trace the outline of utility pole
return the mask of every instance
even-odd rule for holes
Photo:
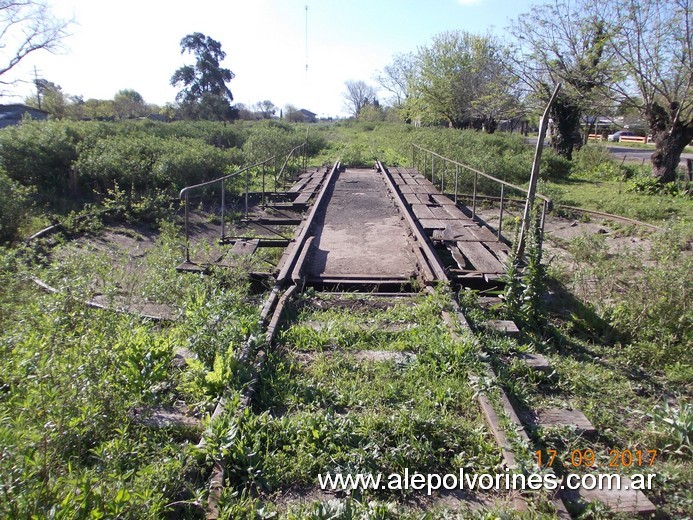
[[[34,67],[34,80],[37,91],[37,93],[38,109],[41,110],[41,88],[39,82],[38,71],[35,65]]]

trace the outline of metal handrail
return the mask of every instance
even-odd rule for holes
[[[280,154],[277,154],[264,160],[241,169],[225,176],[194,185],[188,186],[182,189],[179,194],[179,199],[185,200],[185,250],[186,262],[190,264],[189,217],[189,193],[194,190],[219,183],[221,184],[221,240],[225,240],[225,189],[224,182],[229,179],[238,177],[245,172],[244,213],[244,217],[248,217],[249,201],[250,171],[255,168],[262,167],[262,200],[263,206],[265,201],[265,169],[268,164],[274,161],[274,191],[277,192],[277,180],[281,175],[296,150],[303,149],[303,159],[302,168],[305,169],[307,159],[306,155],[308,143],[304,142],[289,151],[282,167],[281,172],[277,175],[276,166],[276,161]]]
[[[509,188],[522,192],[527,195],[529,190],[498,178],[464,164],[412,143],[412,166],[416,168],[416,150],[424,151],[424,168],[423,175],[426,176],[427,172],[427,159],[429,154],[431,158],[431,182],[434,183],[435,163],[435,157],[442,161],[443,171],[440,176],[440,191],[444,193],[445,174],[447,173],[447,169],[446,162],[455,165],[455,182],[454,201],[456,205],[458,201],[458,186],[459,182],[460,168],[464,168],[474,174],[473,182],[472,205],[472,219],[476,219],[477,184],[479,175],[500,185],[500,207],[499,222],[497,232],[497,237],[500,242],[501,238],[505,200],[506,194],[504,189]],[[536,194],[535,197],[542,200],[542,212],[540,220],[540,243],[542,238],[546,215],[547,211],[552,210],[553,204],[551,199],[541,194]]]
[[[466,165],[457,161],[445,157],[437,153],[422,147],[412,142],[412,147],[439,158],[445,161],[468,170],[478,175],[480,175],[488,179],[510,188],[526,193],[528,193],[527,189],[513,184]],[[551,199],[541,194],[535,196],[552,205]]]
[[[295,151],[296,151],[305,147],[307,148],[307,142],[304,141],[303,143],[295,147],[289,151],[285,160],[277,176],[277,177],[281,179],[286,167]],[[302,168],[305,169],[306,165],[306,153],[303,153],[303,163]],[[275,184],[276,186],[276,179]]]

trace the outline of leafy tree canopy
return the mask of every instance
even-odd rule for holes
[[[232,114],[230,103],[233,99],[233,95],[227,85],[235,76],[232,71],[221,66],[221,62],[225,59],[226,55],[219,42],[201,33],[197,32],[185,36],[180,42],[181,54],[190,53],[195,56],[197,62],[193,65],[185,65],[176,70],[170,81],[171,85],[183,88],[176,96],[176,100],[182,103],[188,115],[200,118],[204,115],[208,118],[210,110],[215,111],[220,108],[222,112],[214,112],[214,119],[229,119]],[[204,105],[200,111],[194,109],[197,104]]]

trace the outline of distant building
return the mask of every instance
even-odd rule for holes
[[[9,105],[0,105],[0,128],[4,128],[8,126],[19,124],[23,117],[27,116],[35,120],[46,120],[48,117],[48,112],[21,104],[11,104]]]
[[[299,112],[303,115],[304,121],[309,123],[313,123],[317,122],[317,114],[305,109],[300,109]]]

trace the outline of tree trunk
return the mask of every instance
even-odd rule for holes
[[[686,146],[693,140],[693,129],[692,122],[683,122],[676,120],[675,114],[679,104],[673,103],[670,107],[670,114],[659,104],[655,103],[649,107],[646,113],[655,145],[655,152],[651,155],[652,167],[652,175],[662,184],[676,181],[676,170],[679,164],[681,154]]]
[[[579,126],[581,113],[580,109],[569,97],[560,95],[551,109],[551,116],[554,122],[554,129],[551,138],[551,144],[556,153],[565,158],[571,161],[574,147],[582,138],[579,131]]]

